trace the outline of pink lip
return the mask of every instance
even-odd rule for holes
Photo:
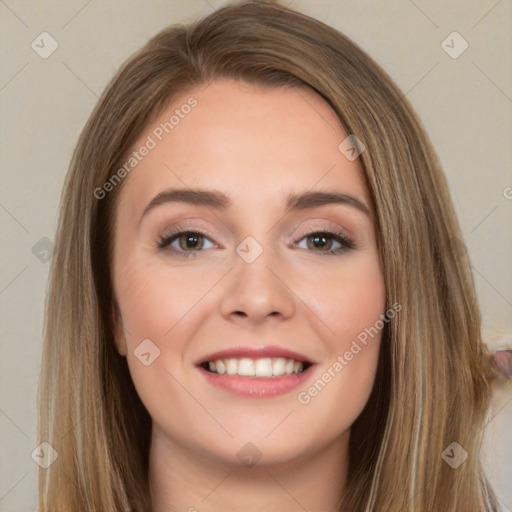
[[[236,358],[246,357],[254,359],[270,357],[292,359],[300,362],[309,363],[314,363],[310,361],[303,355],[288,349],[275,346],[255,347],[248,346],[244,347],[240,346],[241,347],[234,347],[216,352],[208,355],[196,362],[196,365],[211,361],[215,361],[219,359]]]
[[[247,377],[236,375],[219,374],[210,372],[201,366],[196,367],[211,385],[240,396],[257,398],[274,397],[289,392],[304,383],[312,374],[313,365],[299,374],[285,375],[278,377],[261,378],[255,377]]]

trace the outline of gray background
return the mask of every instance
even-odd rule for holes
[[[0,511],[36,509],[36,465],[30,456],[36,445],[36,419],[35,398],[40,361],[43,303],[61,188],[74,144],[100,93],[123,60],[159,30],[172,23],[190,21],[224,4],[216,0],[120,1],[79,0],[47,2],[0,0],[1,50],[0,100],[2,110],[0,219],[2,243],[0,266],[1,349],[0,428]],[[512,171],[512,79],[512,6],[510,0],[432,1],[291,0],[290,5],[342,30],[384,67],[402,89],[420,115],[444,166],[470,257],[483,316],[483,337],[490,347],[512,345]],[[504,511],[512,509],[512,455],[512,386],[497,388],[486,434],[483,459]],[[441,44],[455,30],[470,46],[457,58],[450,57]],[[45,60],[30,46],[34,40],[43,52],[40,34],[45,30],[59,43],[56,51]],[[463,41],[451,38],[443,46],[450,45],[452,54],[461,50]],[[44,51],[48,51],[50,40],[45,38]]]

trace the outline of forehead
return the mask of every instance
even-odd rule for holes
[[[138,211],[155,195],[167,187],[200,187],[222,190],[243,202],[247,199],[267,201],[274,195],[276,200],[285,193],[315,188],[331,188],[356,194],[367,200],[366,186],[359,161],[350,161],[339,149],[339,145],[347,136],[333,110],[319,95],[306,87],[263,87],[232,80],[222,79],[186,92],[176,97],[147,127],[133,146],[132,152],[147,144],[152,147],[126,178],[122,193],[123,199],[133,201]]]

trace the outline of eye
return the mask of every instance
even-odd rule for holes
[[[179,256],[186,257],[195,257],[200,252],[205,249],[210,249],[216,246],[203,232],[194,230],[181,230],[177,229],[163,236],[158,241],[158,248],[164,251],[171,252]],[[304,249],[312,250],[322,255],[334,255],[343,253],[351,249],[356,249],[355,245],[351,240],[341,233],[337,233],[326,231],[316,231],[304,235],[293,247]]]
[[[188,252],[190,253],[199,252],[203,249],[213,248],[215,245],[207,238],[205,234],[199,231],[177,231],[160,238],[158,243],[158,247],[163,250],[172,250],[173,252],[180,253]],[[190,255],[182,254],[186,256]]]
[[[317,232],[312,232],[306,235],[300,240],[298,244],[294,244],[295,247],[301,248],[310,249],[323,255],[339,254],[348,250],[357,248],[351,240],[341,233],[334,233],[326,231],[319,231]],[[302,240],[306,240],[306,246],[301,245]]]

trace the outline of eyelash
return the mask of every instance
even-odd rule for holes
[[[177,228],[166,235],[159,238],[157,245],[158,249],[167,252],[172,252],[183,258],[196,257],[198,252],[204,252],[201,250],[195,251],[197,250],[184,251],[180,249],[171,248],[170,244],[179,238],[181,235],[186,234],[199,235],[209,239],[206,233],[199,230],[184,230],[180,228]],[[347,237],[341,233],[324,230],[314,231],[303,234],[299,241],[313,235],[326,235],[341,244],[341,247],[334,249],[330,249],[326,251],[313,251],[318,253],[323,256],[331,256],[340,255],[349,250],[357,249],[356,245]]]

